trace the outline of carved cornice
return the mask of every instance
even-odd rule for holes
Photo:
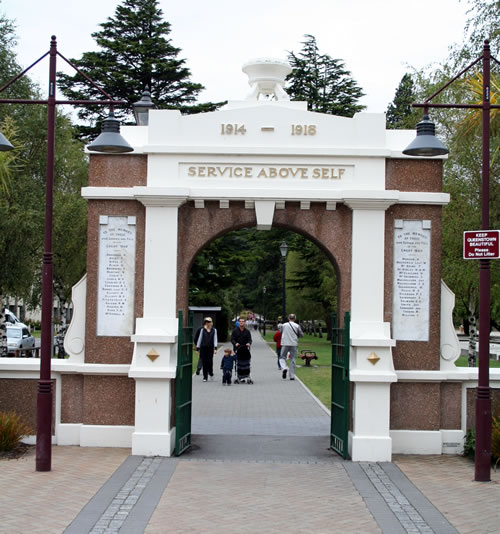
[[[392,199],[362,198],[345,198],[344,203],[352,210],[381,210],[385,211],[391,206],[397,203],[397,199]]]

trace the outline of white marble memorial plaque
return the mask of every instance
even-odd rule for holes
[[[419,341],[429,341],[429,307],[430,285],[430,260],[431,226],[430,221],[414,220],[396,220],[394,232],[393,316],[393,336],[396,340]]]
[[[129,336],[133,334],[134,316],[135,260],[136,238],[136,218],[123,216],[100,216],[99,245],[97,336]]]

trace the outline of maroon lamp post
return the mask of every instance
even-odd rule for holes
[[[435,126],[429,119],[428,114],[428,108],[482,109],[482,186],[481,209],[481,230],[489,230],[489,202],[490,130],[490,109],[500,107],[490,103],[490,60],[500,64],[496,58],[491,57],[489,41],[485,40],[482,55],[443,86],[421,104],[413,104],[413,107],[424,107],[424,120],[417,125],[417,138],[402,152],[407,155],[429,157],[446,154],[448,150],[435,138]],[[475,428],[476,432],[475,453],[475,481],[490,481],[491,459],[491,390],[489,384],[489,342],[490,320],[490,259],[480,259],[480,275],[479,297],[480,303],[479,316],[480,322],[479,347],[478,383],[475,407]],[[483,74],[483,96],[481,104],[434,104],[430,101],[466,72],[481,61]]]
[[[51,371],[52,343],[53,274],[52,233],[55,135],[56,104],[82,105],[93,104],[110,106],[110,114],[103,124],[103,132],[87,149],[109,153],[118,153],[131,152],[132,148],[119,133],[119,122],[113,117],[113,106],[125,104],[124,101],[114,100],[61,54],[57,50],[56,36],[51,37],[50,50],[25,70],[0,89],[0,94],[49,54],[50,59],[48,100],[0,99],[0,103],[39,104],[48,106],[47,149],[46,180],[44,248],[42,278],[42,319],[40,377],[38,384],[37,409],[36,471],[51,471],[52,408],[53,402]],[[105,96],[107,100],[56,100],[56,59],[58,55]],[[0,152],[14,148],[0,132]]]

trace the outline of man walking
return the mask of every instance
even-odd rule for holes
[[[252,343],[252,339],[250,331],[246,327],[246,322],[244,318],[240,318],[238,326],[233,329],[231,337],[231,342],[233,346],[235,353],[237,350],[240,346],[246,346],[249,350]]]
[[[295,314],[290,314],[288,317],[289,322],[283,324],[281,328],[281,340],[280,365],[282,372],[282,378],[286,380],[288,368],[287,369],[286,360],[288,353],[290,353],[290,380],[295,380],[296,370],[296,361],[298,349],[298,338],[304,335],[300,326],[295,322],[296,318]]]

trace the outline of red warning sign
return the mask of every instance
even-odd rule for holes
[[[464,238],[463,255],[464,259],[498,259],[500,256],[500,249],[499,245],[500,237],[500,230],[484,230],[482,231],[464,231]]]

